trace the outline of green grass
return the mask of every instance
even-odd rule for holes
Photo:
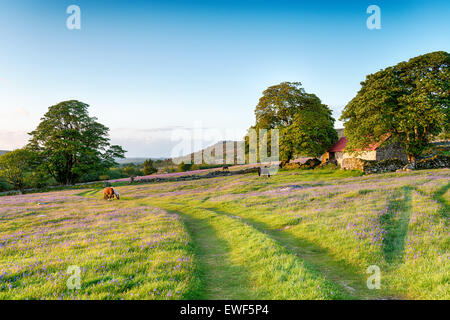
[[[359,172],[324,169],[281,171],[270,178],[249,174],[198,180],[118,186],[122,201],[103,201],[100,188],[95,188],[0,198],[0,299],[56,299],[60,298],[103,299],[402,299],[449,299],[449,228],[448,223],[450,170],[446,169],[362,176]],[[65,284],[68,277],[65,272],[69,265],[79,265],[82,269],[82,288],[75,292],[68,290]],[[366,283],[368,276],[366,269],[372,265],[380,266],[381,273],[381,290],[368,290]]]
[[[184,219],[189,229],[194,236],[194,242],[197,248],[197,256],[202,263],[201,273],[204,279],[204,288],[200,297],[204,299],[326,299],[341,298],[345,296],[337,287],[327,280],[297,256],[260,231],[240,220],[226,215],[218,214],[213,210],[198,208],[190,204],[166,205],[157,201],[151,201],[151,205],[159,205],[164,207],[168,210],[176,210]]]
[[[1,210],[0,243],[0,299],[174,299],[194,297],[199,286],[190,239],[178,217],[156,208],[129,206],[125,203],[117,202],[110,202],[52,193],[52,197],[39,205],[34,202],[29,203],[22,201],[28,197],[16,197],[14,204],[3,205]],[[66,284],[69,277],[67,271],[69,266],[78,266],[81,271],[81,288],[77,290],[69,290]]]

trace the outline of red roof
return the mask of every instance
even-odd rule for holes
[[[347,137],[342,137],[327,151],[330,152],[340,152],[344,151],[345,148],[348,142],[348,141]]]
[[[348,142],[347,136],[346,138],[345,136],[341,138],[327,151],[330,152],[343,152]],[[392,134],[388,133],[378,142],[374,144],[369,145],[368,147],[363,150],[365,151],[373,151],[377,150],[380,145],[388,139],[391,135]],[[356,150],[359,151],[361,150]]]

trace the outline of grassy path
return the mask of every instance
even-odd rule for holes
[[[323,274],[326,278],[337,286],[344,292],[356,299],[391,299],[392,297],[381,294],[375,290],[369,290],[366,285],[367,275],[356,271],[354,266],[348,265],[343,261],[339,261],[325,248],[323,248],[305,239],[299,238],[297,235],[290,233],[289,229],[280,229],[278,224],[270,224],[271,218],[260,214],[257,218],[247,210],[239,209],[237,207],[231,208],[227,206],[220,209],[212,207],[210,209],[219,214],[230,216],[233,214],[239,216],[244,222],[253,226],[257,229],[266,234],[279,244],[283,246],[308,263]]]
[[[248,273],[245,267],[233,263],[230,259],[230,253],[231,249],[227,242],[222,239],[218,236],[211,219],[215,219],[211,215],[205,214],[192,215],[186,214],[180,211],[170,211],[182,216],[188,231],[191,236],[196,248],[196,258],[198,262],[198,271],[201,282],[201,289],[197,294],[196,299],[251,299],[252,296],[248,289],[249,285]]]
[[[338,259],[325,248],[319,246],[296,234],[289,228],[282,228],[286,221],[279,217],[275,219],[271,216],[229,203],[216,204],[203,201],[191,201],[187,203],[170,203],[152,198],[138,201],[135,205],[147,205],[156,206],[181,216],[194,243],[197,262],[197,270],[202,286],[194,297],[198,299],[365,299],[390,299],[394,297],[376,290],[369,290],[366,285],[367,275],[344,261]],[[322,285],[330,290],[322,292],[315,290]],[[410,198],[410,190],[406,190],[405,196]],[[307,274],[308,282],[303,276]],[[402,202],[399,206],[406,205]]]
[[[408,227],[412,213],[411,194],[413,189],[409,187],[405,187],[402,189],[403,193],[403,198],[398,197],[398,196],[392,199],[389,204],[389,212],[381,217],[381,223],[387,232],[385,235],[382,248],[385,254],[386,261],[393,267],[394,267],[404,262],[404,256],[405,244],[408,231]]]
[[[450,206],[449,202],[444,195],[445,195],[450,188],[450,183],[448,183],[448,184],[444,186],[434,194],[433,198],[442,204],[442,208],[441,213],[442,217],[447,218],[450,210]]]
[[[190,233],[196,248],[196,257],[203,288],[199,294],[199,299],[334,299],[355,298],[351,293],[340,289],[293,252],[278,243],[268,235],[239,219],[216,212],[210,209],[183,204],[169,204],[153,200],[144,202],[181,215]]]

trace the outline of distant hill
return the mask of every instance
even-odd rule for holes
[[[236,146],[237,148],[237,141],[220,141],[199,151],[180,157],[173,158],[172,160],[174,163],[187,162],[188,160],[192,161],[194,158],[198,159],[202,158],[204,160],[210,157],[214,157],[216,150],[222,150],[224,160],[229,158],[234,159],[235,151]],[[230,150],[226,150],[226,143],[233,143],[235,147]]]
[[[230,158],[234,160],[234,150],[227,151],[224,144],[228,142],[235,143],[235,149],[236,147],[236,143],[241,141],[220,141],[199,151],[180,157],[173,158],[172,161],[175,163],[179,163],[183,161],[186,163],[189,159],[191,162],[194,158],[200,158],[203,154],[203,160],[210,155],[214,158],[215,150],[223,150],[223,155],[224,159]],[[344,135],[344,128],[336,129],[339,139]],[[228,156],[227,152],[230,153]],[[309,159],[308,157],[304,159]]]
[[[134,158],[130,158],[120,159],[116,160],[117,163],[122,164],[130,164],[128,163],[140,164],[146,162],[144,161],[148,159],[157,160],[163,160],[166,158],[150,158],[140,157],[136,157]]]
[[[134,163],[137,164],[143,163],[147,158],[143,158],[139,157],[140,158],[128,158],[120,159],[116,160],[117,163],[122,164]]]
[[[0,156],[7,153],[8,152],[10,152],[5,150],[0,150]]]

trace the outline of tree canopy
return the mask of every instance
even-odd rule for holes
[[[280,147],[280,154],[281,160],[290,160],[294,155],[301,156],[306,156],[319,157],[337,141],[338,137],[336,130],[334,128],[334,120],[331,116],[331,111],[320,108],[317,110],[303,110],[294,116],[293,124],[281,130]]]
[[[450,56],[448,52],[438,51],[419,56],[367,76],[365,81],[361,83],[362,87],[357,94],[344,109],[341,118],[345,124],[345,133],[349,140],[347,147],[349,151],[353,151],[364,148],[373,143],[379,141],[381,137],[387,133],[391,133],[394,141],[402,142],[411,161],[420,155],[433,136],[449,131],[450,79]]]
[[[78,181],[82,176],[92,172],[105,170],[116,164],[115,159],[124,157],[125,152],[120,146],[110,145],[108,136],[109,128],[97,122],[97,118],[89,116],[87,104],[72,99],[50,107],[35,130],[30,133],[31,137],[27,148],[38,155],[42,167],[58,182],[62,184],[72,184]]]
[[[254,129],[280,129],[280,154],[281,160],[289,160],[296,156],[319,156],[329,148],[337,139],[337,133],[334,127],[334,120],[331,110],[314,94],[306,93],[299,82],[285,82],[272,86],[264,91],[255,110],[256,122]],[[270,144],[270,134],[268,140]]]
[[[22,190],[26,184],[27,176],[30,174],[29,171],[35,157],[33,153],[26,149],[17,149],[0,156],[0,176],[3,176],[6,180],[9,183],[16,189]]]
[[[150,175],[157,172],[157,169],[155,168],[154,161],[151,159],[147,159],[143,164],[143,171],[144,175]]]

